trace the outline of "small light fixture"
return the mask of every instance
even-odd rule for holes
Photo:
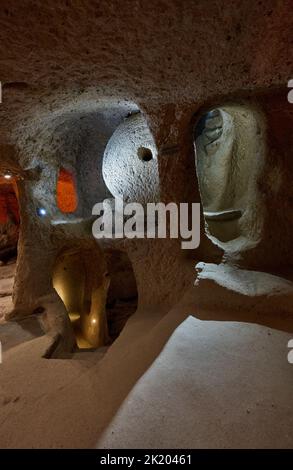
[[[43,217],[47,215],[47,212],[45,208],[41,207],[39,208],[37,208],[37,215],[41,217]]]
[[[96,324],[97,320],[96,319],[92,319],[92,324]]]
[[[4,176],[4,178],[8,180],[12,178],[12,175],[9,173],[5,173]]]

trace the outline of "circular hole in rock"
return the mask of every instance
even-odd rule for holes
[[[139,159],[145,162],[148,162],[153,159],[153,155],[151,150],[145,147],[139,147],[137,152]]]

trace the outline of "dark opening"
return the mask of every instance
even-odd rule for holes
[[[0,177],[0,260],[5,263],[11,258],[15,257],[17,253],[17,246],[19,234],[19,223],[20,225],[19,211],[16,181],[12,176]]]
[[[152,151],[151,150],[145,147],[139,147],[137,152],[138,156],[142,161],[147,162],[153,159]]]

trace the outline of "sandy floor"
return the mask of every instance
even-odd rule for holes
[[[287,362],[288,340],[293,338],[293,321],[286,321],[287,328],[249,323],[249,314],[246,322],[205,320],[205,312],[197,312],[193,302],[197,287],[193,287],[167,316],[155,311],[138,312],[130,319],[119,338],[108,350],[75,354],[71,359],[40,359],[48,343],[47,337],[35,332],[35,338],[13,346],[10,339],[3,356],[3,362],[0,367],[0,448],[30,447],[85,448],[172,447],[176,448],[221,447],[293,447],[293,407],[292,403],[293,381],[293,366]],[[260,317],[258,323],[265,323]]]
[[[287,363],[287,343],[291,335],[256,325],[227,322],[202,322],[190,316],[174,331],[163,350],[152,365],[138,381],[127,397],[97,445],[100,448],[172,448],[289,447],[293,447],[293,409],[292,402],[293,380],[293,366]]]

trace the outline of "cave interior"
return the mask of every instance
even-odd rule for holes
[[[75,2],[28,1],[3,1],[0,13],[0,41],[2,101],[0,105],[0,339],[3,350],[0,397],[1,426],[0,447],[158,447],[293,447],[292,371],[287,360],[287,345],[293,332],[293,185],[293,106],[288,100],[288,81],[292,72],[292,55],[289,51],[293,23],[291,2],[217,1],[181,2],[174,0]],[[200,246],[193,250],[182,250],[180,238],[111,238],[98,240],[93,237],[94,205],[106,201],[112,208],[115,197],[126,203],[200,203]]]

